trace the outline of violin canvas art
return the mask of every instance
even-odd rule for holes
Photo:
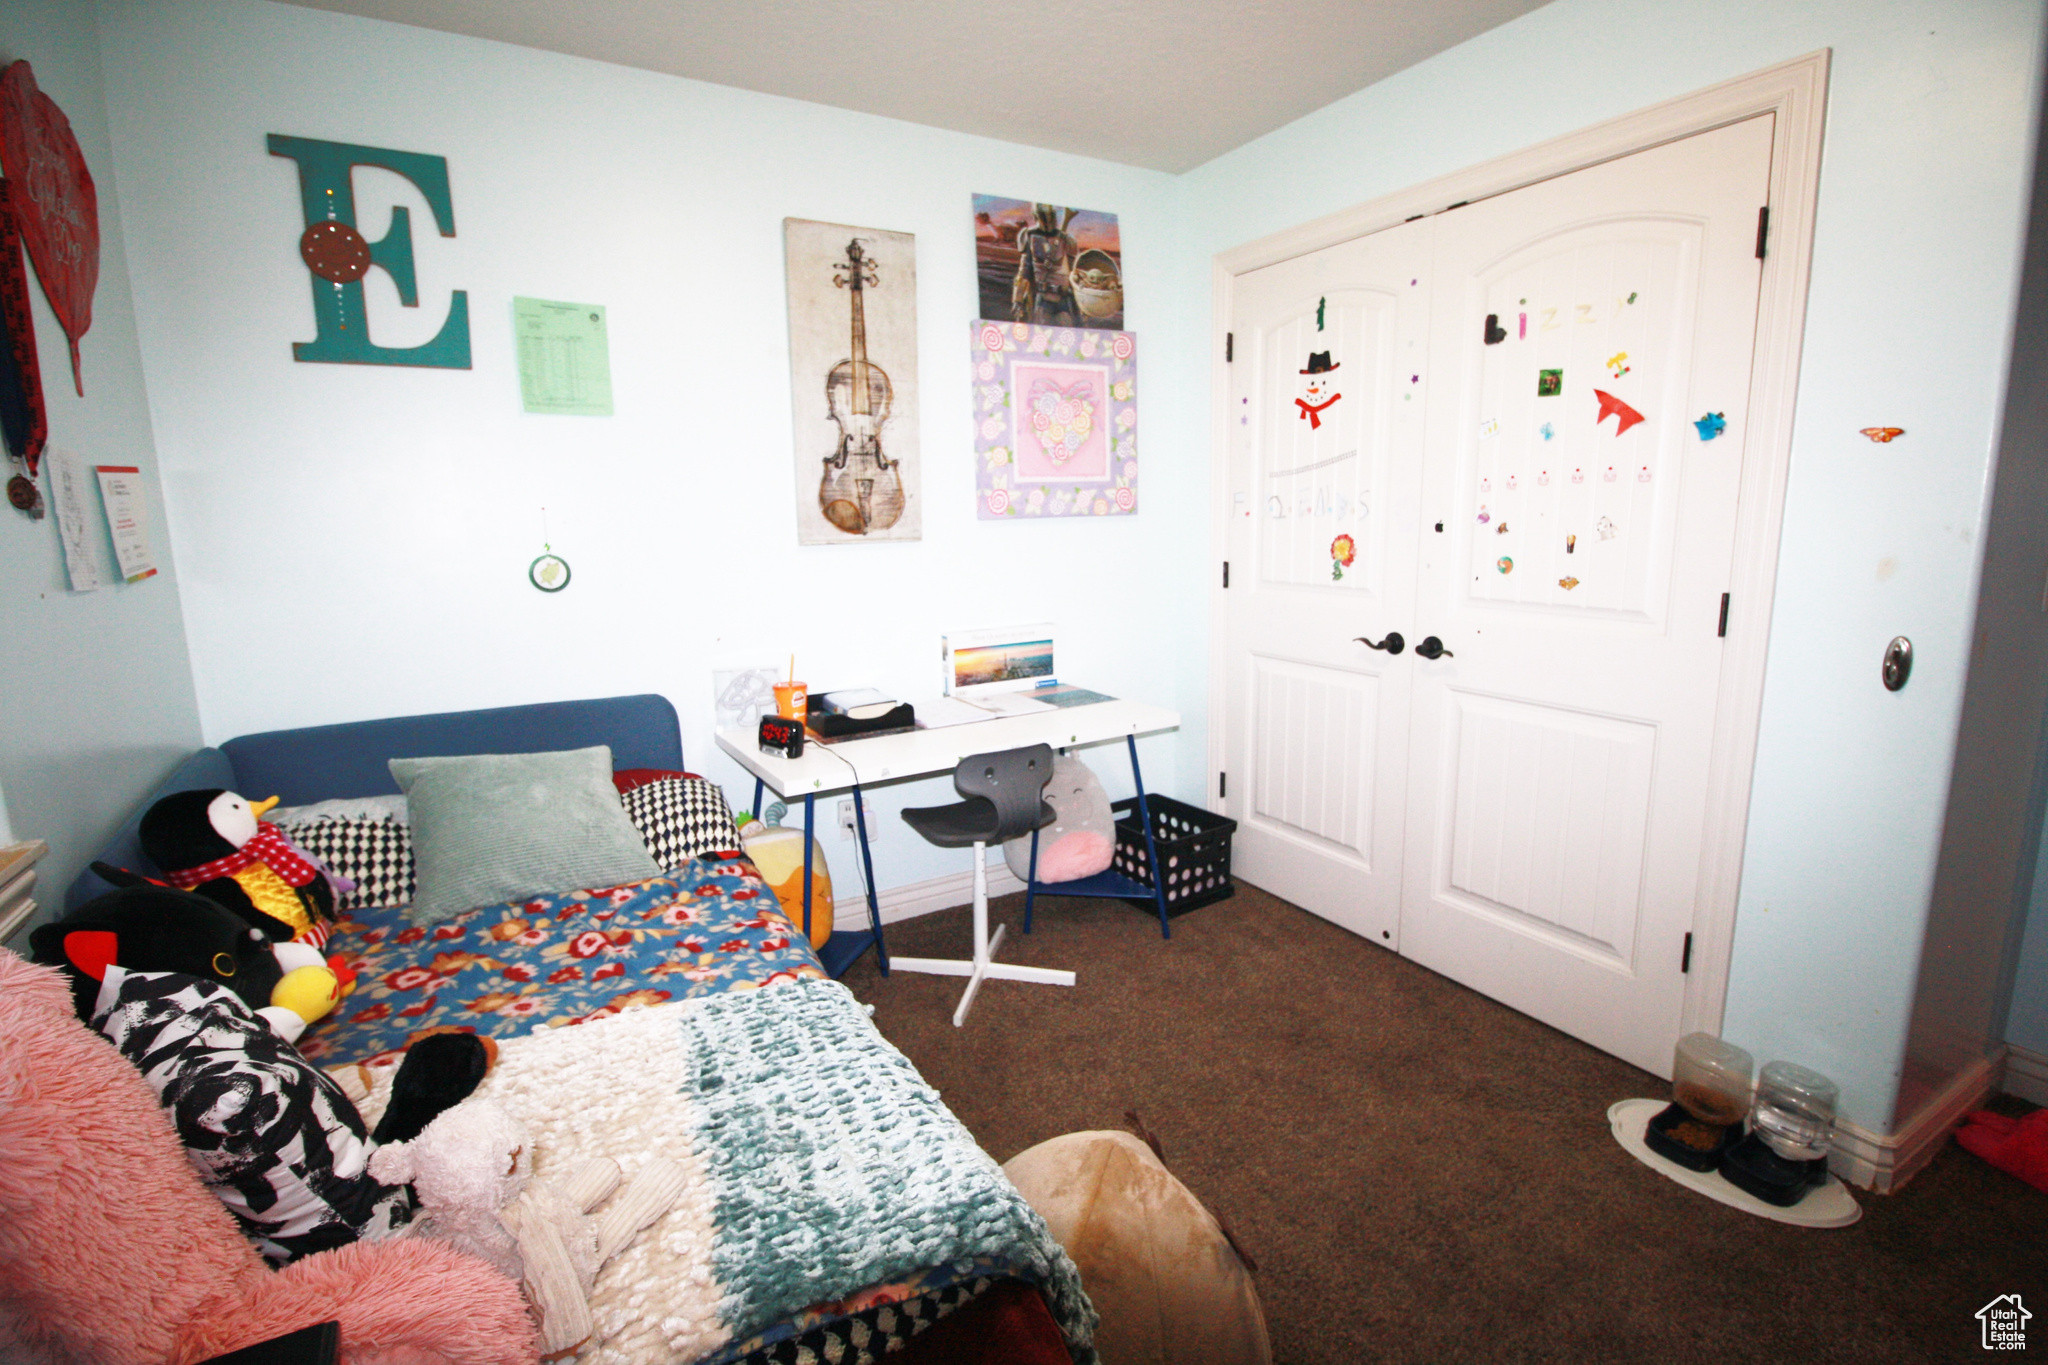
[[[921,539],[916,332],[915,238],[912,234],[795,219],[784,219],[795,445],[798,544],[809,545]]]

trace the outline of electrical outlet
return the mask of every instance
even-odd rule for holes
[[[856,819],[853,798],[839,800],[837,807],[838,821],[841,840],[852,840],[856,835]]]

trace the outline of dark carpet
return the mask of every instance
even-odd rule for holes
[[[961,979],[901,973],[883,981],[870,954],[845,978],[882,1028],[998,1161],[1062,1132],[1119,1127],[1130,1108],[1162,1139],[1169,1167],[1230,1226],[1252,1259],[1279,1362],[1944,1362],[1983,1358],[1975,1312],[1997,1296],[2017,1292],[2034,1314],[2028,1355],[2048,1352],[2048,1197],[1950,1144],[1928,1168],[1892,1197],[1856,1192],[1866,1216],[1849,1230],[1809,1231],[1758,1219],[1696,1195],[1642,1167],[1610,1138],[1604,1110],[1617,1099],[1668,1094],[1668,1084],[1243,884],[1234,898],[1175,919],[1173,940],[1162,942],[1156,920],[1118,901],[1041,900],[1034,935],[1021,937],[1022,896],[996,901],[993,920],[1012,923],[1000,959],[1079,971],[1077,988],[987,982],[964,1029],[950,1026]],[[887,927],[890,949],[908,955],[967,956],[970,913],[961,908]]]

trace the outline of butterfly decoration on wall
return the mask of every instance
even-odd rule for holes
[[[1889,443],[1894,439],[1905,434],[1904,429],[1893,427],[1868,427],[1860,429],[1860,433],[1875,443]]]
[[[1086,378],[1063,387],[1050,378],[1041,377],[1034,381],[1028,396],[1031,426],[1046,454],[1055,464],[1063,464],[1077,453],[1092,433],[1094,407],[1092,385]]]

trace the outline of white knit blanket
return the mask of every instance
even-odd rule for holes
[[[579,1359],[592,1365],[681,1365],[756,1334],[803,1309],[929,1268],[986,1256],[1044,1289],[1076,1362],[1092,1363],[1094,1318],[1073,1265],[1036,1214],[899,1051],[882,1038],[849,992],[836,981],[811,981],[647,1008],[503,1041],[497,1065],[478,1091],[511,1109],[533,1132],[537,1178],[578,1157],[611,1156],[629,1177],[656,1154],[680,1163],[689,1179],[679,1202],[600,1272],[590,1301],[598,1333]]]

